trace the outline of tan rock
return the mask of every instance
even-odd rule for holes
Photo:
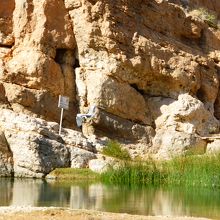
[[[52,56],[55,54],[55,48],[74,48],[75,44],[74,38],[72,30],[72,26],[70,21],[69,16],[65,8],[62,0],[54,0],[50,1],[44,0],[40,2],[35,0],[31,3],[25,0],[24,2],[16,1],[16,5],[13,18],[14,22],[14,29],[13,29],[17,45],[22,49],[22,47],[31,47],[36,48],[42,51],[46,54]]]
[[[2,80],[32,89],[37,89],[41,90],[46,89],[51,92],[57,95],[64,92],[64,81],[61,69],[60,67],[53,59],[49,58],[44,54],[42,52],[36,51],[30,48],[16,54],[7,64],[7,74],[1,78]],[[26,58],[29,57],[29,59]],[[31,59],[31,63],[30,60],[28,60]]]
[[[156,158],[159,159],[170,159],[174,157],[179,156],[195,154],[204,154],[205,152],[206,147],[207,143],[199,137],[193,134],[183,132],[179,132],[171,129],[166,129],[168,130],[161,130],[157,131],[153,141],[153,151],[152,153],[156,154]]]
[[[88,164],[90,160],[95,159],[96,159],[96,155],[93,153],[79,148],[73,147],[74,148],[70,148],[70,156],[71,164],[71,168],[88,168]]]
[[[13,17],[13,13],[15,6],[15,0],[7,0],[9,1],[5,1],[1,2],[0,13],[0,45],[11,46],[12,46],[14,42],[13,31],[13,25],[12,21]]]
[[[181,131],[189,133],[196,133],[202,135],[206,135],[210,133],[217,133],[219,130],[219,121],[215,119],[211,112],[207,110],[202,102],[195,98],[187,94],[182,94],[178,96],[178,100],[174,100],[166,98],[150,98],[148,103],[152,106],[152,111],[157,110],[156,114],[154,111],[155,123],[157,129],[162,129],[173,128],[173,130]]]
[[[91,71],[89,70],[85,72],[81,71],[82,72],[77,72],[76,83],[78,92],[82,106],[86,104],[89,105],[96,105],[104,109],[108,112],[119,116],[123,118],[132,120],[147,124],[147,107],[144,99],[135,89],[128,85],[124,83],[120,83],[110,77],[108,77],[106,73]],[[87,99],[87,103],[83,102]]]
[[[220,152],[220,140],[217,139],[212,142],[207,144],[206,153],[209,154],[217,154],[217,156]]]
[[[50,1],[44,0],[43,2],[35,1],[31,2],[27,1],[22,2],[17,0],[13,7],[11,0],[4,4],[0,11],[5,16],[11,14],[11,25],[13,20],[13,32],[15,40],[15,45],[12,50],[4,51],[0,48],[0,55],[2,58],[0,61],[0,80],[4,81],[6,90],[6,96],[14,110],[29,113],[34,113],[50,120],[59,121],[59,109],[57,109],[58,95],[65,95],[70,97],[70,107],[71,111],[65,112],[64,119],[64,124],[70,127],[74,127],[76,110],[75,103],[75,92],[74,71],[73,66],[75,61],[74,54],[74,50],[76,45],[70,18],[63,1]],[[49,107],[53,109],[48,109]]]
[[[74,127],[77,111],[83,113],[87,111],[90,105],[95,104],[101,112],[92,126],[92,133],[119,139],[133,144],[138,143],[144,143],[144,147],[133,151],[140,152],[139,150],[147,151],[152,145],[154,136],[155,140],[164,140],[167,131],[171,131],[173,138],[170,144],[175,147],[183,134],[184,139],[182,152],[191,145],[196,146],[200,144],[195,134],[204,135],[218,132],[219,122],[215,119],[214,115],[219,118],[219,64],[220,37],[219,30],[209,26],[204,20],[190,14],[190,10],[206,7],[219,13],[219,3],[215,0],[211,4],[204,0],[184,0],[170,1],[156,0],[146,2],[132,1],[122,1],[58,0],[28,1],[10,0],[1,4],[0,15],[0,97],[1,107],[9,106],[15,111],[58,122],[60,111],[57,107],[58,95],[65,95],[70,97],[70,110],[64,112],[64,126]],[[80,141],[79,147],[89,147],[90,143]],[[73,135],[77,140],[79,136]],[[66,140],[70,141],[70,135]]]
[[[166,98],[152,98],[148,101],[150,102],[152,107],[152,111],[156,111],[154,113],[156,128],[156,134],[153,140],[153,146],[151,150],[156,153],[158,157],[163,158],[170,158],[176,155],[183,155],[187,153],[205,153],[206,142],[197,135],[205,136],[211,133],[215,133],[219,132],[219,121],[215,119],[211,112],[207,110],[202,102],[191,96],[187,94],[183,94],[178,96],[178,100],[174,100]]]
[[[69,149],[62,143],[64,143],[57,134],[53,134],[46,126],[47,125],[46,121],[39,119],[33,118],[27,115],[23,114],[17,114],[10,110],[2,109],[0,116],[0,124],[5,134],[5,139],[3,135],[1,137],[2,143],[0,151],[4,162],[6,157],[9,163],[4,166],[7,167],[13,166],[14,175],[20,177],[36,177],[41,178],[54,169],[58,167],[68,167],[70,162]],[[7,172],[3,169],[1,175]],[[8,173],[13,171],[8,169]],[[12,154],[13,156],[13,163],[12,160]]]

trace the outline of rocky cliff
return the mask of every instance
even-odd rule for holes
[[[161,158],[168,158],[174,154],[178,155],[190,151],[205,153],[210,141],[206,137],[219,134],[220,102],[219,84],[220,76],[220,29],[218,23],[220,4],[218,0],[203,1],[197,0],[138,0],[134,1],[122,0],[8,0],[0,2],[0,63],[1,143],[2,173],[40,176],[44,175],[56,167],[70,166],[70,161],[74,158],[81,161],[82,166],[95,157],[96,147],[103,137],[118,139],[134,155],[154,155]],[[59,122],[60,109],[56,108],[59,94],[70,97],[70,109],[64,113],[64,126],[68,128],[65,134],[69,137],[59,137],[53,123],[48,121]],[[98,109],[94,120],[83,125],[84,135],[96,137],[95,144],[81,135],[75,123],[76,113],[87,112],[90,105],[96,105]],[[71,149],[70,145],[79,149],[83,145],[84,150],[94,152],[91,154]],[[82,160],[78,158],[81,153],[87,156]],[[32,165],[33,157],[36,164]],[[210,143],[217,148],[216,144]]]

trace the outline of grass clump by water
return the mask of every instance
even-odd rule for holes
[[[156,168],[155,163],[151,162],[136,162],[130,163],[128,162],[123,164],[116,169],[110,169],[106,172],[102,174],[101,175],[102,182],[103,181],[107,183],[133,185],[151,185],[149,184],[157,185],[162,184],[163,178],[163,177],[159,175],[163,175],[164,174],[160,173],[158,169]]]
[[[103,148],[102,154],[122,160],[130,160],[131,158],[129,153],[126,149],[122,149],[122,148],[118,142],[116,141],[111,141],[113,140],[109,141],[104,149]]]
[[[79,169],[78,167],[77,169],[73,168],[57,168],[51,172],[48,176],[47,178],[63,179],[76,180],[96,180],[100,178],[100,176],[99,174],[94,172],[89,169],[85,168]]]
[[[105,182],[117,184],[138,185],[174,185],[195,186],[216,187],[220,188],[220,156],[185,156],[183,157],[175,158],[169,161],[158,162],[151,160],[143,162],[127,162],[123,164],[117,169],[110,169],[106,172],[101,175],[102,180]]]

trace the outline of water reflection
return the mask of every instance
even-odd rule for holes
[[[3,179],[5,178],[1,179],[0,177],[0,205],[4,206],[8,206],[6,205],[11,204],[13,196],[13,180],[11,179]]]
[[[18,206],[21,204],[27,206],[34,206],[38,203],[42,185],[42,181],[38,181],[31,179],[27,181],[27,180],[20,179],[18,180],[13,181],[12,190],[11,188],[12,193],[12,197],[10,205]]]
[[[0,178],[0,206],[9,206],[13,205],[20,206],[26,205],[31,206],[56,206],[69,207],[75,209],[92,209],[113,212],[124,212],[133,214],[154,215],[185,216],[200,216],[212,218],[220,218],[220,192],[219,190],[191,188],[152,188],[154,187],[144,188],[139,187],[134,188],[114,186],[110,186],[99,183],[81,183],[59,182],[47,182],[42,180],[24,179],[8,179]]]

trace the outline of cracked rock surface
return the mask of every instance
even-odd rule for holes
[[[116,2],[112,0],[22,0],[8,0],[1,3],[0,12],[0,95],[1,119],[8,110],[7,122],[12,127],[8,128],[4,120],[0,120],[1,131],[8,144],[8,154],[4,149],[0,155],[2,172],[26,175],[44,176],[48,172],[56,167],[70,166],[70,154],[67,143],[77,143],[78,138],[81,134],[83,141],[75,146],[94,153],[94,143],[88,141],[88,136],[95,135],[97,139],[105,137],[119,140],[131,153],[135,151],[135,156],[153,154],[160,158],[167,158],[171,154],[180,155],[189,150],[202,153],[206,151],[207,142],[201,137],[219,133],[220,105],[219,80],[220,74],[220,31],[198,16],[195,11],[202,7],[209,13],[213,13],[218,21],[220,4],[218,0],[207,1],[189,0],[144,0],[130,1],[120,0]],[[59,122],[60,110],[57,106],[58,95],[64,95],[70,98],[69,110],[64,112],[63,126],[67,128],[64,143],[54,134],[45,129],[46,123]],[[88,133],[85,138],[76,127],[75,119],[77,112],[86,113],[91,105],[96,105],[98,109],[97,116],[91,125],[93,129],[87,129]],[[25,117],[39,121],[34,125],[36,134],[27,129],[33,125],[29,121],[26,126],[19,125],[15,120],[19,117]],[[3,168],[4,161],[9,161],[7,168]],[[36,161],[33,166],[26,164],[31,161]],[[1,146],[6,146],[3,139],[1,137]],[[35,155],[32,159],[24,155]],[[73,138],[67,135],[74,132]],[[23,159],[19,156],[23,152]],[[82,160],[82,166],[86,166]]]

